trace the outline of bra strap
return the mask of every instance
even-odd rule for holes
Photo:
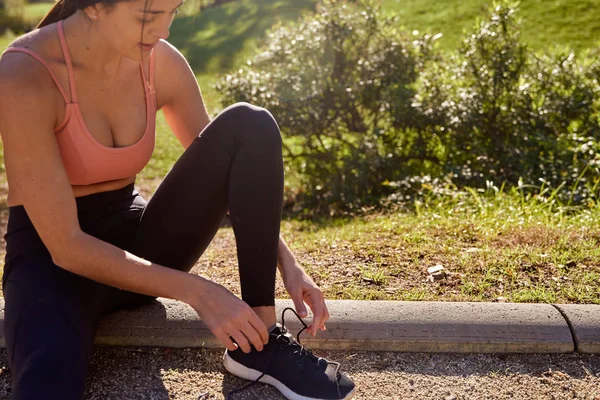
[[[149,81],[152,86],[152,88],[154,88],[154,84],[155,66],[155,50],[153,49],[150,56],[149,75]]]
[[[149,63],[148,78],[146,75],[143,61],[140,61],[140,68],[145,89],[146,95],[151,94],[153,97],[155,94],[154,81],[155,57],[155,53],[153,49],[149,58]]]
[[[6,50],[5,53],[12,52],[19,52],[27,54],[35,59],[43,65],[47,70],[51,76],[64,99],[66,103],[70,103],[67,94],[54,73],[50,67],[43,58],[42,58],[34,52],[26,48],[16,47],[11,47]]]
[[[72,63],[64,32],[63,25],[63,20],[60,20],[57,24],[57,28],[61,47],[67,68],[68,73],[70,90],[71,94],[72,102],[76,103],[78,102],[77,97],[74,78]]]

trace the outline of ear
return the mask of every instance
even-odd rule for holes
[[[97,3],[87,7],[83,10],[84,12],[91,21],[97,21],[101,12],[104,8],[102,3]]]

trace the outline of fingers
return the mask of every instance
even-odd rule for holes
[[[291,296],[295,306],[296,311],[301,318],[305,318],[307,315],[307,311],[303,300],[301,292],[300,294],[295,294]]]
[[[264,344],[268,343],[269,337],[266,326],[250,306],[219,285],[215,284],[207,286],[213,295],[202,298],[202,307],[193,306],[196,311],[217,339],[230,351],[234,351],[240,349],[247,354],[252,350],[252,346],[259,351],[263,350]]]
[[[323,319],[321,323],[320,328],[322,330],[326,330],[325,323],[326,322],[328,321],[330,317],[330,312],[329,314],[328,308],[324,299],[323,300],[323,315],[324,313]]]
[[[225,330],[229,334],[225,334],[218,337],[228,350],[234,351],[238,348],[242,350],[245,353],[252,351],[251,345],[258,351],[262,351],[265,345],[268,343],[269,337],[266,326],[254,312],[253,312],[248,315],[247,321],[240,321],[240,325],[232,326]]]
[[[230,336],[225,333],[217,335],[216,334],[217,339],[230,351],[234,351],[237,350],[238,346],[231,340]]]
[[[311,301],[310,305],[313,312],[313,319],[312,323],[309,327],[309,331],[313,337],[317,334],[319,328],[320,328],[323,317],[323,299],[320,290],[315,290],[311,295]]]
[[[325,323],[330,317],[330,315],[323,296],[322,292],[318,289],[317,289],[309,295],[307,301],[310,307],[313,312],[313,320],[311,324],[308,329],[309,333],[315,337],[319,329],[326,330]]]
[[[318,333],[319,329],[324,330],[326,329],[324,324],[329,318],[329,313],[327,307],[323,298],[321,300],[321,313],[320,318],[317,318],[313,319],[313,323],[312,326],[314,334],[312,335],[314,336]]]
[[[263,338],[263,334],[259,332],[259,328],[254,327],[249,321],[245,325],[243,332],[255,349],[259,351],[263,350],[265,342]],[[266,328],[262,323],[262,327],[266,333]],[[267,340],[268,342],[268,337]]]
[[[268,342],[269,338],[269,334],[266,326],[262,320],[255,314],[254,314],[253,318],[250,318],[249,322],[255,330],[259,335],[261,342],[266,345]],[[258,348],[256,345],[254,346]]]
[[[245,353],[249,353],[251,350],[250,345],[248,340],[242,331],[238,330],[234,331],[230,335],[241,350]]]

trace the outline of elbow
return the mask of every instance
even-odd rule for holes
[[[77,250],[80,246],[76,243],[80,242],[80,234],[74,233],[71,235],[64,235],[60,239],[54,238],[47,247],[49,251],[54,264],[62,268],[71,272],[76,272],[72,270],[78,265],[77,258]]]
[[[55,250],[51,250],[50,253],[52,260],[53,263],[58,266],[66,270],[69,270],[68,265],[69,267],[69,263],[67,257],[61,252],[59,252]]]

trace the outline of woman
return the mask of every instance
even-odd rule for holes
[[[305,301],[315,316],[309,330],[313,337],[330,317],[321,291],[301,268],[279,233],[283,180],[280,133],[275,120],[266,110],[246,104],[231,105],[210,122],[195,77],[181,54],[166,41],[172,20],[182,2],[175,0],[60,0],[35,30],[17,39],[0,59],[0,131],[3,140],[8,184],[9,219],[6,237],[7,252],[3,280],[5,303],[5,334],[13,382],[13,399],[81,399],[84,391],[84,382],[96,327],[102,315],[112,309],[148,303],[158,296],[180,300],[192,306],[225,348],[225,368],[242,378],[273,384],[290,399],[348,399],[354,394],[354,384],[337,370],[336,364],[316,357],[297,343],[276,320],[274,305],[275,270],[277,266],[300,315],[306,316]],[[220,285],[188,272],[213,238],[228,210],[236,239],[242,294],[241,300]],[[154,146],[156,110],[162,109],[169,125],[185,150],[148,203],[134,189],[135,175],[148,163]]]

